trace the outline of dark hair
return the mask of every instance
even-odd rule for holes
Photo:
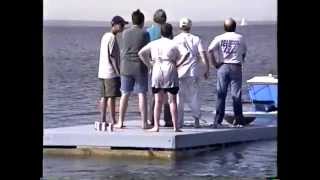
[[[135,25],[140,25],[144,23],[144,14],[138,9],[132,13],[132,23]]]
[[[224,23],[224,30],[227,32],[234,32],[236,29],[236,22],[232,19],[230,23],[231,24],[228,24]]]
[[[172,30],[173,28],[171,24],[167,23],[163,24],[161,26],[161,34],[163,37],[172,38],[173,34]]]
[[[182,26],[180,29],[184,31],[190,31],[191,27],[186,26]]]
[[[163,24],[165,23],[167,18],[166,16],[166,12],[162,9],[158,9],[158,11],[157,9],[153,17],[153,21],[159,24]]]

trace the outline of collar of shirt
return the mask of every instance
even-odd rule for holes
[[[142,28],[138,25],[134,25],[136,24],[132,25],[133,28],[137,28],[141,29]]]

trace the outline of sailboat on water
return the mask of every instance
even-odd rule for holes
[[[248,25],[248,24],[245,18],[242,18],[241,21],[240,26],[244,26]]]

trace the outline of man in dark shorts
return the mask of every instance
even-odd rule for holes
[[[116,97],[121,97],[120,87],[121,83],[120,82],[120,70],[119,66],[120,62],[120,51],[117,40],[116,34],[123,31],[125,24],[129,23],[119,16],[114,16],[111,22],[111,31],[104,34],[101,41],[100,54],[99,64],[98,77],[101,82],[101,97],[100,101],[101,117],[101,122],[106,122],[106,115],[108,105],[110,114],[108,124],[108,130],[113,132],[113,125],[115,122],[115,103]]]

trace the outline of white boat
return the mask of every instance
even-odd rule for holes
[[[245,18],[242,18],[241,21],[240,26],[244,26],[248,25],[248,24]]]
[[[255,106],[256,111],[266,111],[272,106],[276,107],[277,109],[278,95],[278,80],[276,75],[268,74],[268,76],[256,76],[251,79],[247,80],[247,82],[249,86],[249,95],[251,99],[251,100]]]

